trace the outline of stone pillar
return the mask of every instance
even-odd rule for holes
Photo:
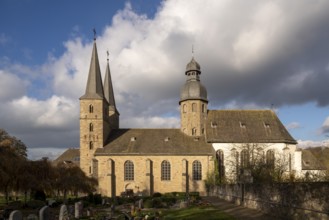
[[[114,160],[110,159],[108,161],[108,169],[109,185],[110,197],[114,198],[116,195],[116,183],[115,168],[115,164]]]
[[[149,159],[147,159],[146,162],[146,177],[147,187],[149,191],[149,195],[152,196],[154,192],[154,187],[153,170],[153,162]]]
[[[188,193],[189,191],[189,183],[188,166],[188,161],[185,159],[183,159],[182,162],[182,192],[184,192]]]

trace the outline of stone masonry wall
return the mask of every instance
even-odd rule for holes
[[[139,156],[101,156],[95,157],[98,161],[99,192],[103,195],[112,196],[118,196],[127,189],[132,189],[136,193],[143,193],[145,196],[157,192],[163,193],[170,192],[186,192],[187,187],[190,192],[194,191],[198,191],[201,195],[205,195],[206,191],[204,184],[204,180],[206,179],[208,171],[213,169],[213,161],[209,161],[211,157],[207,156],[148,156],[143,155]],[[134,163],[134,181],[124,181],[124,164],[128,159]],[[192,162],[198,159],[202,165],[202,180],[196,181],[192,180]],[[165,160],[169,161],[171,166],[171,179],[167,181],[161,180],[161,162]],[[187,166],[187,176],[186,173],[186,164]]]
[[[213,195],[216,195],[226,200],[242,205],[269,213],[280,219],[329,219],[329,183],[325,182],[312,182],[310,183],[287,183],[265,184],[234,184],[218,186],[212,191]]]

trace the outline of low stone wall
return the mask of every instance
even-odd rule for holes
[[[257,209],[275,216],[281,219],[329,219],[329,182],[317,182],[315,183],[284,183],[262,184],[232,184],[222,185],[214,188],[211,192],[212,195],[215,195],[228,201],[231,201],[239,205],[243,205],[250,208]]]

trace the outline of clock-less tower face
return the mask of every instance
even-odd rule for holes
[[[206,88],[201,84],[200,79],[201,69],[200,71],[200,66],[193,58],[187,65],[185,74],[187,77],[186,82],[181,90],[180,99],[181,127],[181,131],[190,136],[200,136],[204,134],[205,124],[207,113],[207,104],[208,104]]]

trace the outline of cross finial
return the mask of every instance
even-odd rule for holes
[[[107,49],[107,61],[109,61],[109,51]]]
[[[192,57],[194,57],[194,45],[192,43]]]
[[[94,38],[95,41],[96,39],[96,30],[97,29],[93,28]]]

